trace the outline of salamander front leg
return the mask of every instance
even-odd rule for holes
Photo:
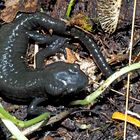
[[[49,45],[55,41],[58,37],[57,35],[48,35],[50,34],[46,35],[42,34],[35,31],[27,31],[26,34],[28,35],[29,39],[31,39],[35,41],[36,43],[41,44],[45,44]]]
[[[37,106],[40,104],[44,102],[45,100],[46,102],[46,98],[35,98],[31,103],[28,108],[28,114],[33,115],[37,115],[41,114],[48,111],[46,110],[48,109],[44,109],[46,108],[42,106]]]

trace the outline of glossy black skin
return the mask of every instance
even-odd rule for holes
[[[70,27],[66,30],[65,35],[68,35],[77,39],[79,39],[79,40],[87,49],[92,56],[92,57],[94,60],[94,61],[105,77],[107,78],[114,73],[113,72],[112,70],[106,61],[104,57],[100,51],[97,45],[93,39],[93,38],[90,34],[85,32],[79,28],[75,27]],[[46,52],[47,54],[47,51]]]
[[[140,41],[138,41],[135,45],[135,46],[132,53],[134,55],[138,55],[140,51]]]
[[[37,33],[36,30],[39,26],[48,30],[53,28],[53,34],[64,34],[67,28],[64,22],[52,18],[44,14],[40,13],[36,13],[34,14],[22,14],[17,17],[12,23],[3,25],[0,31],[0,86],[1,94],[11,99],[19,101],[25,101],[33,99],[38,97],[41,98],[48,98],[48,95],[55,96],[62,96],[69,93],[78,92],[84,88],[88,83],[88,79],[86,75],[81,71],[78,65],[74,64],[69,64],[62,62],[58,62],[48,65],[44,69],[44,65],[42,61],[45,57],[55,53],[59,51],[62,45],[66,39],[62,37],[56,38],[56,36],[50,37],[52,36],[47,36]],[[28,67],[25,60],[25,56],[28,45],[30,39],[32,39],[39,43],[46,43],[51,45],[42,51],[37,54],[37,69],[33,70]]]

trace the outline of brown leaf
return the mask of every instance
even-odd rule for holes
[[[73,63],[78,59],[76,57],[69,48],[66,48],[66,52],[67,62],[69,63]]]
[[[54,138],[48,135],[49,136],[44,136],[43,140],[54,140]]]
[[[22,4],[19,11],[22,12],[35,12],[37,8],[37,6],[38,0],[26,0],[26,2],[24,2],[23,6]]]
[[[37,6],[38,0],[24,0],[26,1],[20,0],[6,0],[5,3],[6,8],[5,9],[1,11],[0,18],[1,19],[6,22],[8,23],[9,22],[13,21],[13,20],[18,12],[35,12],[37,8]]]
[[[92,26],[90,21],[89,18],[83,13],[81,12],[75,15],[69,20],[71,26],[72,25],[76,25],[87,31],[91,31],[92,30]]]
[[[2,11],[0,17],[3,21],[7,22],[11,22],[15,17],[17,13],[17,8],[19,5],[19,0],[12,0],[14,1],[10,0],[7,0],[5,3],[6,8],[3,10]]]

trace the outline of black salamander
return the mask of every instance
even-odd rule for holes
[[[40,58],[44,52],[47,52],[46,57],[60,50],[62,44],[64,43],[66,39],[62,37],[57,37],[54,35],[53,37],[40,34],[34,31],[39,27],[42,27],[48,30],[53,28],[53,33],[64,34],[66,30],[66,26],[64,22],[54,19],[50,17],[45,14],[39,13],[34,14],[21,14],[11,23],[3,25],[0,30],[0,88],[1,94],[11,99],[19,101],[24,101],[31,100],[35,98],[48,98],[48,95],[55,96],[59,96],[67,94],[74,92],[78,92],[84,88],[88,83],[88,79],[86,75],[82,72],[77,64],[69,64],[62,62],[58,62],[48,65],[44,68],[40,68],[40,66],[37,66],[37,69],[33,70],[28,67],[24,59],[29,41],[31,39],[32,39],[39,43],[44,43],[51,44],[42,52],[41,50],[37,55],[37,60],[39,59],[38,64],[41,59]]]
[[[86,75],[81,71],[78,65],[74,64],[69,64],[62,62],[58,62],[48,65],[44,68],[43,62],[44,58],[57,52],[61,50],[61,46],[66,40],[65,35],[76,37],[79,37],[80,41],[85,45],[94,58],[96,63],[99,67],[103,73],[103,74],[107,76],[111,74],[112,72],[103,57],[94,41],[87,35],[83,32],[79,30],[74,27],[70,27],[68,28],[66,24],[62,21],[53,18],[42,13],[36,13],[32,14],[21,14],[11,23],[3,25],[0,30],[0,90],[3,95],[11,99],[25,101],[29,99],[31,100],[37,98],[44,98],[44,99],[48,98],[48,95],[54,96],[58,96],[68,94],[74,92],[78,92],[84,88],[88,84],[88,79]],[[24,59],[28,44],[30,39],[32,39],[40,44],[46,43],[50,46],[38,52],[36,57],[37,61],[37,69],[33,70],[28,67]],[[39,27],[44,28],[48,30],[52,29],[53,31],[54,36],[46,36],[36,32]],[[57,35],[61,35],[65,37],[57,37]]]

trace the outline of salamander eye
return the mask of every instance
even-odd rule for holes
[[[74,64],[74,68],[76,69],[80,69],[80,66],[78,64]]]
[[[70,72],[74,74],[77,74],[80,70],[80,66],[77,64],[72,64],[69,69],[69,73]]]

